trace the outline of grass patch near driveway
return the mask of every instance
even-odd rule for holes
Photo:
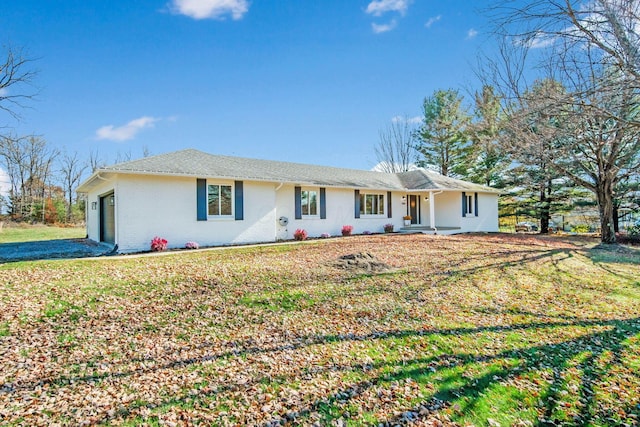
[[[0,244],[5,243],[27,242],[48,240],[67,239],[84,238],[86,234],[86,227],[63,227],[39,225],[13,224],[11,226],[5,225],[0,230]]]
[[[640,250],[622,247],[604,248],[585,238],[502,234],[445,236],[395,235],[353,236],[280,246],[231,248],[156,256],[27,262],[0,265],[0,425],[96,424],[111,425],[226,425],[337,424],[355,426],[386,424],[507,426],[552,425],[637,425],[640,415]],[[396,270],[391,274],[356,274],[330,266],[340,255],[368,252]]]

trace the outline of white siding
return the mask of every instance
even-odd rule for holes
[[[266,183],[245,182],[243,186],[244,210],[244,220],[224,219],[210,219],[206,221],[197,221],[196,178],[186,178],[122,175],[118,180],[116,188],[116,242],[121,252],[147,251],[151,241],[156,235],[167,239],[169,248],[181,248],[189,241],[195,241],[204,246],[209,246],[233,243],[246,243],[275,241],[275,228],[274,185]],[[89,235],[94,240],[99,240],[99,233]],[[90,222],[98,224],[97,218]]]
[[[435,221],[436,228],[439,227],[462,227],[461,222],[462,201],[461,192],[445,192],[434,195]]]
[[[153,236],[159,236],[167,239],[169,248],[181,248],[189,241],[196,241],[202,246],[262,242],[292,239],[294,231],[299,228],[305,229],[310,237],[318,237],[325,232],[333,236],[340,236],[343,225],[352,225],[354,235],[368,231],[374,233],[382,232],[385,224],[392,223],[396,231],[403,227],[402,217],[407,213],[407,205],[402,203],[403,192],[392,192],[392,218],[387,217],[387,191],[365,190],[361,192],[384,194],[385,214],[380,216],[355,218],[354,189],[345,189],[326,187],[326,219],[320,219],[320,204],[318,198],[318,217],[295,220],[295,186],[291,184],[268,183],[243,181],[244,220],[210,218],[206,221],[197,221],[196,177],[170,177],[121,174],[116,178],[99,182],[88,194],[87,229],[89,238],[96,241],[100,240],[99,217],[99,202],[96,210],[91,208],[92,203],[99,201],[99,196],[115,191],[116,242],[120,252],[148,251]],[[457,227],[457,232],[498,231],[498,194],[479,193],[479,217],[462,217],[461,193],[452,191],[437,194],[427,203],[423,198],[429,193],[421,193],[421,225],[429,226],[429,203],[435,203],[435,227]],[[288,225],[282,227],[277,220],[283,216],[289,219]],[[209,179],[209,183],[230,183]]]
[[[305,229],[310,237],[318,237],[325,233],[335,236],[340,236],[343,225],[353,225],[353,234],[360,234],[366,231],[374,233],[383,232],[384,224],[393,223],[397,231],[402,225],[402,217],[406,209],[401,203],[402,193],[392,193],[392,213],[394,218],[388,218],[386,214],[387,210],[387,191],[366,191],[370,193],[384,194],[385,214],[381,216],[355,218],[355,196],[354,189],[343,189],[326,187],[326,219],[320,219],[319,215],[314,218],[303,217],[302,219],[295,219],[295,185],[284,185],[278,191],[276,196],[277,210],[277,217],[284,216],[290,221],[286,227],[278,225],[277,239],[292,239],[296,229]],[[313,189],[305,186],[304,189]]]
[[[97,242],[100,241],[100,196],[107,194],[113,191],[116,198],[115,210],[116,220],[116,238],[117,240],[118,222],[117,218],[118,212],[117,195],[116,186],[116,179],[114,178],[109,180],[102,180],[97,186],[93,188],[87,199],[87,232],[88,238]]]
[[[461,232],[495,232],[499,231],[498,220],[498,194],[492,193],[478,193],[478,207],[479,215],[467,216],[462,219],[462,198],[459,194],[459,217],[461,217]],[[470,195],[474,193],[466,193]]]

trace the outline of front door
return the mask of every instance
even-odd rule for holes
[[[112,244],[115,244],[115,202],[114,193],[111,193],[104,196],[100,197],[100,241]]]
[[[411,225],[415,225],[420,223],[419,213],[420,211],[419,202],[420,204],[420,199],[419,195],[409,195],[409,214],[411,217]]]

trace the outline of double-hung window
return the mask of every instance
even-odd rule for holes
[[[384,215],[385,204],[384,201],[384,194],[364,194],[360,193],[360,215]]]
[[[463,191],[462,196],[462,213],[463,217],[467,217],[478,216],[478,193],[469,194]]]
[[[466,216],[473,216],[474,212],[474,202],[473,195],[467,193],[466,198],[466,213],[465,211]]]
[[[208,184],[208,215],[216,217],[231,217],[233,213],[233,186],[229,184]]]
[[[302,189],[300,193],[301,208],[301,212],[303,216],[318,216],[318,190],[310,190]]]

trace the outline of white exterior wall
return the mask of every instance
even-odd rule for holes
[[[100,210],[100,197],[114,191],[117,182],[115,178],[112,179],[100,181],[98,185],[92,189],[91,193],[88,194],[86,210],[86,225],[88,238],[97,242],[100,242],[100,224],[99,220]],[[116,221],[116,234],[117,232],[118,223],[117,220],[118,208],[116,203],[115,209]]]
[[[167,239],[169,248],[182,248],[188,240],[197,242],[202,246],[212,246],[238,243],[270,242],[291,239],[296,228],[305,229],[310,237],[318,237],[325,232],[333,236],[339,236],[343,225],[352,225],[354,235],[368,231],[374,233],[382,232],[385,224],[392,223],[396,231],[403,227],[403,217],[407,211],[407,206],[401,202],[405,192],[392,192],[392,218],[387,218],[387,191],[361,190],[361,194],[385,194],[385,215],[355,218],[354,189],[346,189],[326,187],[326,219],[320,219],[318,197],[318,217],[295,220],[294,184],[267,183],[248,181],[243,181],[244,220],[210,218],[206,221],[197,221],[196,177],[171,177],[121,174],[116,178],[98,182],[88,195],[87,214],[87,230],[89,239],[100,241],[99,197],[113,191],[115,196],[115,239],[120,252],[148,251],[154,235]],[[457,232],[498,231],[498,194],[480,192],[478,202],[480,216],[462,217],[461,193],[453,191],[435,194],[435,227],[458,227]],[[426,192],[421,194],[421,225],[429,226],[429,211],[432,200],[425,202]],[[287,226],[281,226],[277,219],[282,216],[287,217],[289,221]],[[213,180],[208,183],[233,184],[233,181]],[[316,189],[319,195],[319,187],[301,187],[305,189]],[[97,209],[91,209],[93,201],[97,203]]]
[[[189,241],[194,241],[203,246],[210,246],[234,243],[246,243],[274,241],[276,220],[275,211],[275,185],[270,183],[244,182],[243,188],[244,208],[244,219],[237,221],[231,218],[217,219],[210,218],[206,221],[197,221],[196,178],[120,175],[117,180],[106,182],[93,189],[89,195],[89,209],[87,219],[89,239],[100,241],[99,209],[91,210],[91,202],[98,201],[98,196],[115,189],[116,242],[120,252],[133,252],[149,250],[151,240],[156,236],[168,239],[168,248],[181,248]],[[226,183],[226,181],[211,180],[210,182]]]
[[[462,199],[459,194],[459,215],[461,219],[461,232],[499,232],[498,217],[498,194],[492,193],[478,193],[478,208],[479,214],[477,217],[474,215],[462,218],[461,216],[462,208]]]
[[[318,198],[318,215],[314,217],[304,217],[300,219],[295,219],[295,185],[283,185],[276,193],[277,217],[285,216],[288,220],[288,226],[277,225],[277,239],[292,239],[296,229],[303,229],[307,231],[309,237],[318,237],[325,233],[335,236],[340,236],[343,225],[353,225],[353,234],[360,234],[366,231],[373,233],[383,232],[384,225],[391,222],[397,231],[402,225],[402,217],[406,208],[401,204],[401,193],[392,193],[392,213],[394,218],[387,218],[387,191],[381,191],[360,190],[364,194],[385,194],[385,214],[378,216],[355,218],[355,202],[354,189],[346,189],[326,187],[326,219],[320,219]],[[317,190],[319,195],[319,187],[301,186],[302,190]]]
[[[444,192],[434,195],[434,201],[429,201],[435,204],[435,223],[436,227],[462,227],[461,221],[462,202],[461,192]]]

